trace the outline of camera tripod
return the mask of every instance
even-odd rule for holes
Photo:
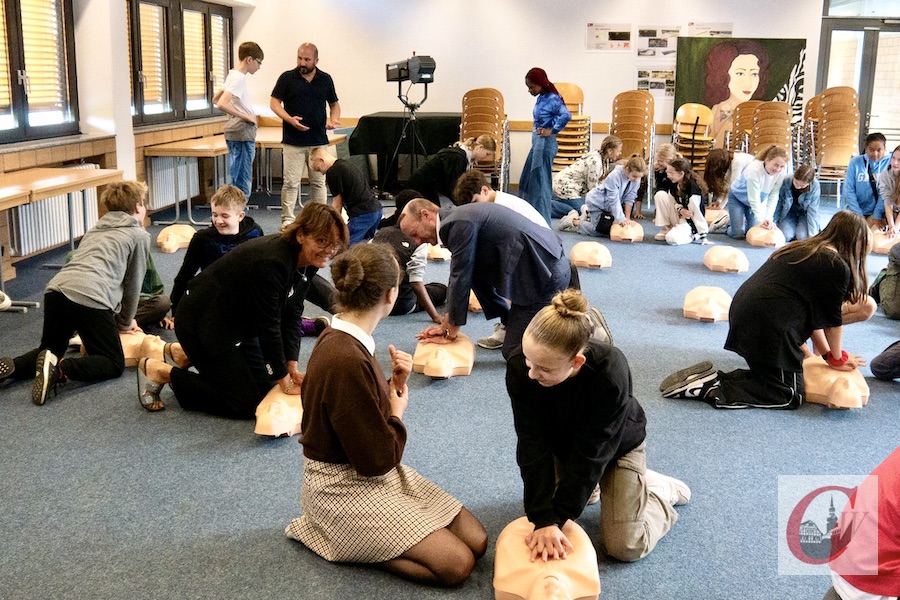
[[[393,169],[399,171],[398,158],[405,139],[408,139],[410,155],[410,175],[417,169],[418,165],[419,150],[421,149],[423,155],[427,156],[428,152],[421,138],[418,133],[416,112],[427,99],[428,95],[428,83],[424,83],[425,88],[423,99],[417,103],[409,101],[408,96],[402,93],[402,83],[398,81],[398,97],[405,107],[404,114],[404,121],[401,133],[391,159],[386,166],[379,189],[383,194]]]

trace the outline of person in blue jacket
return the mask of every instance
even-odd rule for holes
[[[884,206],[879,196],[877,183],[879,175],[887,168],[890,162],[890,155],[886,153],[886,137],[881,133],[876,132],[869,134],[866,138],[864,153],[851,159],[847,167],[846,176],[842,190],[842,200],[844,208],[865,217],[869,223],[884,227]]]
[[[557,135],[571,119],[571,115],[557,89],[549,80],[545,71],[540,68],[533,68],[526,73],[525,83],[529,92],[537,98],[533,112],[532,147],[527,157],[519,183],[519,194],[544,217],[549,225],[551,217],[552,185],[552,163],[558,151]]]
[[[801,165],[795,171],[792,178],[786,178],[780,189],[778,203],[775,214],[775,223],[784,234],[786,241],[803,240],[818,234],[821,229],[819,218],[820,190],[820,185],[815,176],[815,170],[807,165]]]

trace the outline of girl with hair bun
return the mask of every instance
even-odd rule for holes
[[[466,580],[487,546],[487,535],[481,523],[453,497],[400,462],[408,435],[402,419],[408,403],[407,379],[412,369],[412,357],[390,345],[391,375],[387,381],[375,356],[375,343],[372,334],[379,321],[390,314],[397,297],[401,271],[390,246],[375,243],[355,245],[334,260],[331,271],[342,311],[321,335],[311,355],[303,383],[302,445],[305,458],[300,500],[304,514],[290,523],[284,532],[329,561],[368,563],[413,581],[453,587]]]
[[[632,380],[628,362],[620,350],[611,345],[590,340],[593,327],[587,299],[579,292],[570,288],[557,294],[532,320],[524,333],[523,342],[508,358],[506,379],[518,440],[517,459],[524,484],[524,509],[535,530],[525,538],[532,560],[564,559],[573,546],[561,530],[567,521],[578,519],[587,504],[596,502],[603,492],[600,524],[607,553],[622,561],[635,561],[648,554],[679,518],[673,506],[688,503],[691,493],[686,483],[646,469],[645,412],[632,394]]]

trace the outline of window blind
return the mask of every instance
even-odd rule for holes
[[[196,109],[208,107],[207,90],[207,76],[206,37],[204,31],[204,14],[196,11],[184,10],[183,15],[184,47],[185,55],[185,90],[188,109]]]
[[[9,36],[7,28],[5,4],[0,1],[0,28],[3,34],[3,42],[0,46],[0,114],[6,115],[10,113],[12,109],[11,102],[11,82],[9,76],[10,71],[8,45]]]
[[[28,96],[29,114],[38,111],[58,111],[67,109],[68,91],[64,32],[61,0],[21,0],[22,35],[25,67],[28,78],[26,92]]]
[[[229,62],[228,58],[229,48],[229,41],[228,20],[221,15],[212,14],[211,21],[212,70],[215,80],[213,88],[216,90],[220,89],[223,85],[229,69]]]
[[[168,71],[166,61],[167,52],[165,35],[166,27],[166,16],[164,8],[153,4],[141,3],[139,7],[140,27],[141,61],[143,79],[144,111],[149,114],[159,113],[169,109],[169,96]]]

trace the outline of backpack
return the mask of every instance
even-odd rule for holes
[[[900,319],[900,244],[895,244],[891,249],[889,256],[889,266],[881,272],[873,285],[874,289],[877,285],[877,294],[873,295],[879,303],[885,315],[890,318],[895,319]]]

